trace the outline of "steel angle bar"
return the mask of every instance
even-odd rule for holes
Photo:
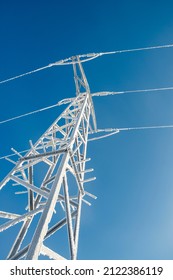
[[[49,229],[44,239],[45,240],[50,237],[50,236],[54,234],[64,226],[66,225],[67,221],[66,217],[65,217],[56,224]],[[24,257],[27,252],[29,248],[30,244],[29,244],[26,246],[10,258],[11,260],[15,260],[20,259],[23,257]],[[77,211],[76,210],[71,214],[72,218],[76,216],[77,215]]]
[[[94,199],[97,199],[97,196],[94,195],[86,191],[85,190],[85,195],[87,195]]]
[[[70,121],[72,122],[68,122],[68,123],[61,126],[61,129],[65,129],[71,127],[75,124],[75,121]],[[61,140],[60,140],[61,142],[63,141]],[[55,132],[57,132],[56,130]],[[79,110],[79,109],[78,108],[78,110]],[[59,139],[58,138],[58,140],[59,140]]]
[[[82,202],[82,198],[81,194],[79,194],[78,199],[78,207],[77,211],[76,220],[74,232],[74,238],[76,249],[75,256],[75,260],[77,257],[78,248],[79,234],[80,224],[81,214]]]
[[[83,143],[81,142],[83,141],[79,142],[75,149],[73,150],[72,155],[73,157],[74,155],[77,151],[78,149],[79,151],[79,149]]]
[[[43,186],[44,186],[50,183],[55,179],[55,175],[51,177],[44,181],[43,182]]]
[[[65,260],[65,258],[55,252],[49,248],[44,245],[42,245],[41,250],[41,254],[44,255],[48,256],[50,259],[59,260]]]
[[[14,181],[21,185],[22,185],[28,189],[30,189],[38,194],[39,194],[44,197],[48,199],[48,194],[40,188],[37,187],[27,182],[22,180],[17,177],[16,177],[13,175],[11,175],[10,178]]]
[[[78,133],[78,134],[83,143],[85,144],[86,142],[84,138],[80,132],[79,130]]]
[[[72,200],[73,198],[70,197],[69,200],[70,205],[75,207],[76,209],[78,207],[78,203],[77,203]],[[65,201],[65,197],[63,195],[59,194],[58,201],[59,199]]]
[[[82,181],[82,183],[85,183],[90,182],[96,180],[96,177],[93,177]]]
[[[43,189],[44,186],[43,183],[45,181],[52,176],[52,172],[53,173],[56,166],[56,164],[52,164],[54,165],[50,166],[42,182],[40,189]],[[38,193],[35,199],[34,206],[34,207],[38,207],[37,206],[42,196],[39,194]]]
[[[32,140],[29,140],[29,143],[32,151],[35,152],[35,148],[32,142]]]
[[[94,170],[92,167],[91,169],[87,169],[80,171],[78,171],[78,174],[87,173],[93,172]]]
[[[28,191],[18,191],[20,192],[15,192],[15,194],[20,195],[24,194],[28,194]],[[19,185],[18,183],[17,185]],[[13,185],[14,187],[14,184]]]
[[[28,179],[24,170],[21,171],[21,177],[24,179],[22,180],[28,181]],[[18,176],[17,175],[17,177],[18,177]]]
[[[16,218],[11,221],[7,222],[0,226],[0,232],[1,232],[14,225],[22,221],[31,216],[35,215],[43,210],[44,206],[39,206],[38,208],[32,211],[31,211],[19,216],[19,217]]]
[[[63,127],[62,129],[59,125],[58,127],[58,124],[56,124],[58,131],[59,132],[65,137],[67,136],[67,134],[63,129]],[[56,130],[56,132],[57,132],[57,131]]]
[[[16,164],[17,163],[8,157],[5,157],[6,160],[14,164],[15,166]]]
[[[69,113],[73,115],[75,114],[72,114],[77,112],[78,113],[79,112],[79,108],[77,108],[79,107],[75,108],[71,110],[70,111]]]
[[[43,160],[41,159],[35,159],[37,160],[32,161],[34,160],[31,161],[33,162],[27,163],[22,162],[23,165],[19,166],[21,167],[16,168],[16,171],[21,171],[27,169],[31,166],[33,166],[41,162]]]
[[[33,217],[32,215],[32,217],[28,217],[26,221],[24,221],[24,223],[21,228],[11,249],[8,256],[7,255],[7,259],[9,259],[14,255],[15,255],[20,248],[21,245],[23,241],[29,227],[32,221]]]
[[[80,123],[81,123],[81,120],[83,116],[84,111],[88,100],[88,96],[86,94],[81,111],[75,126],[71,136],[71,138],[69,142],[69,147],[72,147],[75,141],[75,137],[76,138]]]
[[[31,212],[34,208],[34,195],[32,190],[28,190],[28,207]],[[28,179],[30,184],[32,185],[33,183],[33,168],[31,165],[28,169]]]
[[[64,114],[63,117],[64,119],[71,120],[75,121],[76,119],[76,117],[74,117],[67,115]]]
[[[80,62],[80,58],[78,57],[77,56],[78,66],[79,66],[82,77],[82,78],[84,81],[86,90],[89,96],[90,101],[91,105],[91,113],[93,121],[94,126],[94,130],[97,130],[97,125],[95,113],[94,107],[91,94],[90,95],[90,90],[89,85],[87,81],[86,76],[84,72],[83,68]]]
[[[86,200],[87,199],[82,198],[82,201],[89,206],[91,206],[91,203]]]
[[[23,156],[13,148],[11,148],[12,151],[21,158]]]
[[[76,207],[78,207],[78,204],[77,203],[73,201],[73,197],[70,196],[70,202],[71,206]],[[57,202],[60,202],[65,200],[64,196],[61,194],[59,194],[58,197]],[[45,187],[41,188],[46,191],[48,193],[50,193],[51,190]],[[45,202],[44,203],[45,205]]]
[[[69,154],[65,153],[63,157],[61,162],[61,166],[59,168],[56,176],[50,193],[46,204],[43,212],[39,221],[37,228],[35,232],[29,249],[27,254],[26,259],[38,259],[38,258],[42,244],[43,241],[48,229],[48,224],[51,219],[55,206],[60,190],[67,163],[69,159]]]
[[[48,238],[57,231],[61,229],[62,227],[66,225],[67,221],[66,217],[65,217],[56,224],[49,229],[45,237],[46,240]],[[71,217],[74,218],[77,214],[77,210],[75,210],[71,213]]]
[[[67,148],[63,148],[65,149],[61,149],[56,151],[47,152],[42,154],[33,155],[31,156],[23,157],[19,160],[21,161],[24,161],[33,159],[38,158],[49,157],[49,156],[63,153],[67,152]]]
[[[27,253],[29,246],[29,245],[25,246],[24,248],[17,252],[15,254],[8,257],[8,260],[18,260],[25,256],[26,252]]]
[[[1,211],[0,212],[0,218],[10,219],[14,219],[20,217],[20,215],[18,214],[12,213]]]
[[[84,189],[82,184],[81,181],[78,171],[77,167],[76,166],[75,161],[71,152],[72,151],[69,151],[71,162],[74,169],[75,175],[76,175],[76,179],[79,190],[80,191],[83,196],[84,194]]]
[[[75,171],[74,170],[70,164],[68,164],[67,167],[67,171],[68,171],[73,175],[75,175]]]
[[[0,190],[10,181],[10,177],[8,174],[0,183]],[[12,173],[11,171],[10,173]]]
[[[77,165],[82,163],[87,162],[91,160],[91,158],[86,158],[84,159],[79,161],[75,161],[76,166]]]
[[[69,193],[67,179],[66,174],[63,179],[64,192],[65,198],[66,213],[67,221],[68,233],[69,239],[70,251],[71,255],[71,259],[74,260],[75,258],[75,252],[76,250],[74,240],[74,235],[72,221],[70,205],[69,198]]]
[[[45,144],[43,139],[42,137],[41,142],[42,146],[41,146],[44,152],[45,154],[46,152]]]

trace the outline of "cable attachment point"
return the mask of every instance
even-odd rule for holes
[[[95,131],[94,132],[90,132],[90,134],[94,134],[105,133],[107,133],[93,138],[88,139],[88,141],[93,141],[105,138],[111,136],[120,132],[120,130],[116,128],[108,128],[106,129],[98,129]]]

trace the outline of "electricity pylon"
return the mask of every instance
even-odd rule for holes
[[[93,132],[97,129],[95,113],[89,86],[80,60],[77,55],[70,60],[73,67],[74,77],[76,88],[76,96],[62,113],[38,140],[34,145],[30,140],[30,150],[23,156],[14,150],[18,157],[18,162],[13,162],[15,166],[8,175],[4,178],[0,184],[0,190],[6,185],[10,188],[12,183],[25,189],[22,193],[27,193],[26,207],[22,214],[7,212],[0,212],[0,218],[10,219],[0,226],[0,231],[3,231],[19,223],[22,223],[20,230],[6,259],[38,259],[41,254],[45,255],[53,259],[64,259],[65,257],[57,250],[49,248],[45,243],[54,235],[55,236],[66,225],[68,234],[66,247],[69,247],[69,255],[68,259],[76,259],[77,257],[81,212],[82,203],[88,203],[87,197],[95,198],[95,196],[86,191],[86,183],[95,179],[95,177],[85,177],[94,169],[86,169],[86,162],[90,160],[87,156],[87,152],[88,134]],[[25,240],[28,232],[34,225],[34,231],[29,242]],[[34,219],[38,217],[35,223]]]

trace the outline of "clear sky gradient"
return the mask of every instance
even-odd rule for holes
[[[90,183],[89,190],[99,197],[92,202],[92,206],[83,206],[79,244],[78,259],[173,259],[173,129],[120,132],[112,137],[90,143],[88,152],[92,160],[89,165],[95,169],[94,174],[98,179],[94,182]],[[46,65],[52,62],[78,54],[126,49],[168,44],[173,44],[173,2],[168,0],[164,1],[148,0],[131,0],[83,1],[75,0],[23,1],[19,0],[13,1],[1,1],[0,16],[0,40],[1,44],[0,61],[0,81],[5,79]],[[100,57],[83,65],[92,92],[131,90],[173,86],[173,49],[167,49],[128,53]],[[57,66],[23,78],[0,85],[0,121],[18,115],[54,104],[62,99],[75,96],[72,66]],[[173,92],[168,91],[153,93],[133,93],[116,96],[100,97],[93,98],[99,128],[144,126],[173,124]],[[19,151],[29,148],[29,139],[35,142],[65,107],[58,107],[51,110],[8,123],[0,125],[0,156],[11,153],[10,148],[13,147]],[[13,200],[11,190],[7,187],[0,192],[0,210],[8,210],[8,205],[17,210],[24,197],[19,196]],[[4,259],[15,237],[11,234],[14,230],[10,229],[0,234],[0,259]],[[14,165],[4,160],[0,160],[0,181]]]

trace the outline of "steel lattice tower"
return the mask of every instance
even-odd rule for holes
[[[82,203],[87,201],[88,196],[95,198],[95,196],[85,190],[85,183],[96,179],[85,175],[93,171],[93,169],[86,169],[86,162],[90,160],[87,156],[87,152],[88,134],[97,130],[96,121],[93,103],[89,87],[80,59],[77,56],[70,59],[73,66],[74,77],[76,89],[76,97],[72,99],[69,105],[39,139],[34,145],[30,140],[30,150],[23,156],[17,152],[18,158],[17,162],[13,162],[15,165],[9,174],[4,178],[0,184],[0,190],[8,183],[8,187],[13,187],[10,185],[18,185],[26,189],[22,192],[27,194],[27,205],[22,214],[0,211],[0,218],[4,218],[6,222],[0,225],[0,231],[3,231],[20,223],[22,224],[12,247],[6,259],[12,260],[19,259],[38,259],[41,254],[45,255],[52,259],[64,259],[64,256],[60,254],[58,250],[51,249],[45,245],[45,241],[55,235],[66,225],[68,234],[67,243],[63,245],[69,247],[69,255],[68,259],[76,259],[77,257],[81,212]],[[31,227],[34,220],[37,216],[39,217],[34,225],[34,230],[31,240],[26,244],[25,239]],[[40,182],[36,182],[39,176]]]

